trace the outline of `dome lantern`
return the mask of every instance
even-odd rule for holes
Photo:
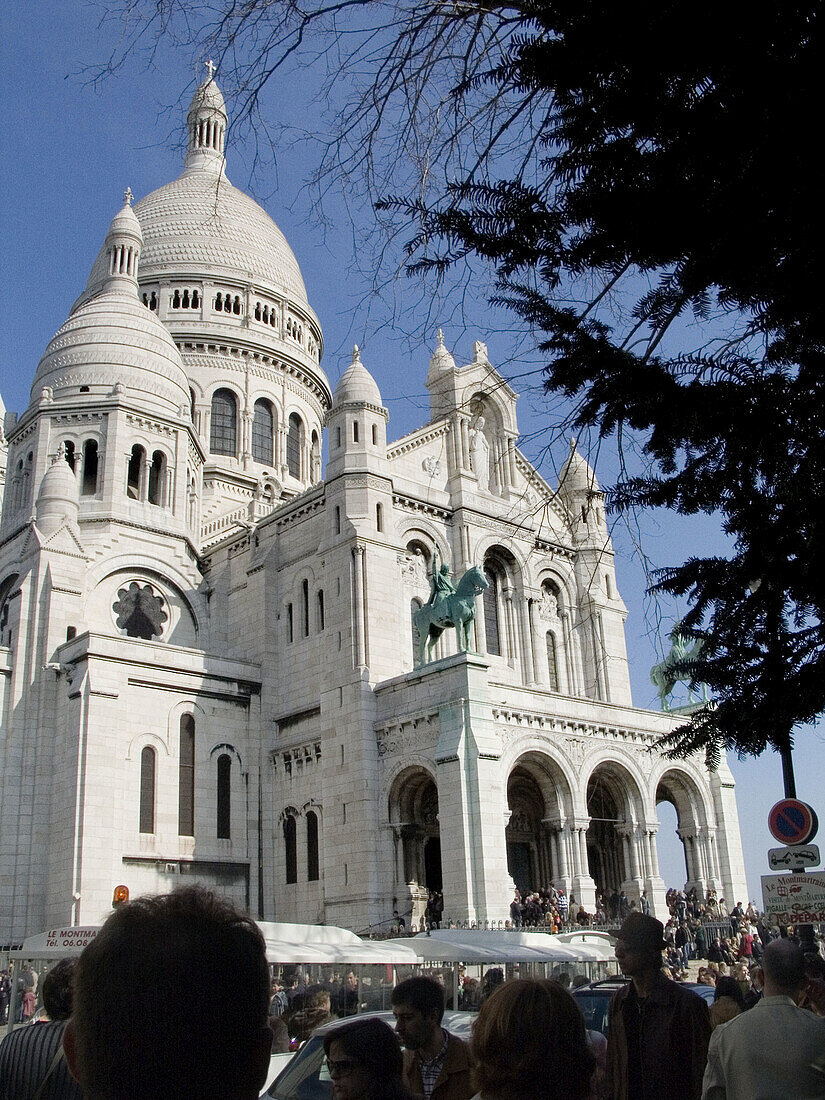
[[[188,146],[184,164],[185,170],[213,170],[219,172],[223,169],[225,137],[228,119],[224,99],[213,77],[215,66],[211,60],[205,64],[210,75],[197,89],[192,99],[187,117],[188,133]]]
[[[131,207],[133,196],[131,190],[128,186],[124,194],[124,205],[111,222],[104,246],[107,263],[103,289],[108,290],[122,289],[127,292],[136,293],[138,264],[143,241],[140,225]]]

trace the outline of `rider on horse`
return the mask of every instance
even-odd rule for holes
[[[455,587],[450,578],[450,566],[444,562],[438,567],[438,554],[437,547],[434,547],[433,560],[433,569],[430,581],[431,593],[426,605],[434,605],[445,598],[455,593]]]

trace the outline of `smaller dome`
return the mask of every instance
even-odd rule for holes
[[[65,521],[76,522],[78,514],[78,488],[77,479],[72,469],[66,461],[64,445],[61,443],[41,481],[36,502],[36,525],[43,534],[51,534]]]
[[[428,380],[432,380],[435,375],[447,370],[454,370],[456,365],[453,356],[445,346],[443,332],[439,327],[437,335],[438,342],[436,347],[430,360],[428,376]]]
[[[101,292],[76,309],[50,342],[38,366],[32,388],[32,400],[37,400],[44,386],[50,387],[57,399],[61,390],[86,385],[94,388],[95,392],[109,392],[117,383],[146,407],[178,416],[181,406],[188,407],[190,399],[188,380],[178,349],[162,322],[138,300],[136,293],[130,295],[117,288]]]
[[[599,492],[600,488],[593,469],[577,449],[577,442],[575,438],[570,439],[570,454],[561,469],[559,476],[559,493],[579,491]]]
[[[357,344],[353,350],[353,358],[351,363],[339,380],[336,386],[333,397],[333,407],[337,407],[343,404],[355,402],[379,407],[383,407],[381,395],[376,381],[360,360],[360,352]]]

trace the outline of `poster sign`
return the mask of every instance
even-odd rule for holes
[[[825,921],[825,873],[806,873],[804,874],[770,875],[761,877],[764,912],[775,919],[781,924],[811,923]]]

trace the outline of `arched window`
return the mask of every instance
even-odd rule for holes
[[[140,776],[139,819],[139,829],[141,833],[153,834],[155,830],[155,792],[156,754],[153,748],[147,746],[143,748],[141,755]]]
[[[308,586],[308,580],[304,579],[301,586],[301,605],[302,627],[302,633],[305,638],[309,635],[309,609]]]
[[[64,442],[64,448],[65,460],[72,470],[75,471],[76,461],[75,445],[73,441],[69,440]]]
[[[376,503],[376,526],[378,533],[383,532],[384,528],[383,523],[383,507],[381,503]]]
[[[231,758],[229,754],[223,753],[217,759],[217,792],[216,815],[217,823],[216,830],[218,839],[230,839],[231,833]]]
[[[353,429],[353,442],[359,442],[359,424],[357,420],[354,420],[352,425]]]
[[[289,603],[287,606],[287,639],[288,643],[292,643],[294,639],[294,627],[293,604]]]
[[[166,473],[166,457],[162,451],[158,450],[152,454],[152,461],[149,472],[148,491],[148,502],[153,505],[164,505]]]
[[[552,631],[547,631],[546,636],[546,646],[549,686],[552,691],[560,691],[559,686],[557,656],[556,642],[555,637]]]
[[[377,426],[374,424],[372,424],[371,429],[372,444],[377,446]]]
[[[493,567],[485,565],[484,574],[488,582],[488,587],[483,594],[484,619],[487,649],[488,654],[502,656],[499,617],[499,600],[500,580],[498,574]]]
[[[195,722],[191,714],[181,716],[180,723],[179,791],[179,836],[194,836],[194,774]]]
[[[94,495],[97,490],[98,460],[98,444],[96,440],[89,439],[83,443],[83,470],[81,490],[81,495],[88,496]]]
[[[293,412],[289,417],[286,447],[287,466],[290,475],[299,479],[301,475],[301,451],[303,431],[303,427],[300,417]]]
[[[127,471],[127,496],[132,499],[140,500],[141,492],[141,484],[145,462],[145,452],[142,446],[135,444],[132,448]]]
[[[271,404],[265,400],[255,401],[252,428],[252,456],[255,461],[268,465],[273,465],[274,418]]]
[[[237,407],[234,394],[227,388],[216,390],[212,397],[211,408],[210,441],[210,449],[213,454],[235,456],[237,449]]]
[[[325,629],[325,607],[324,590],[320,588],[317,592],[316,603],[317,601],[317,628],[319,633]]]
[[[193,424],[196,422],[196,399],[194,391],[190,388],[189,392],[190,396],[190,418]]]
[[[289,814],[284,820],[283,827],[285,855],[286,881],[289,885],[297,882],[297,830],[295,818]]]
[[[319,877],[319,848],[318,819],[315,811],[308,811],[306,819],[307,863],[307,881],[317,881]]]

